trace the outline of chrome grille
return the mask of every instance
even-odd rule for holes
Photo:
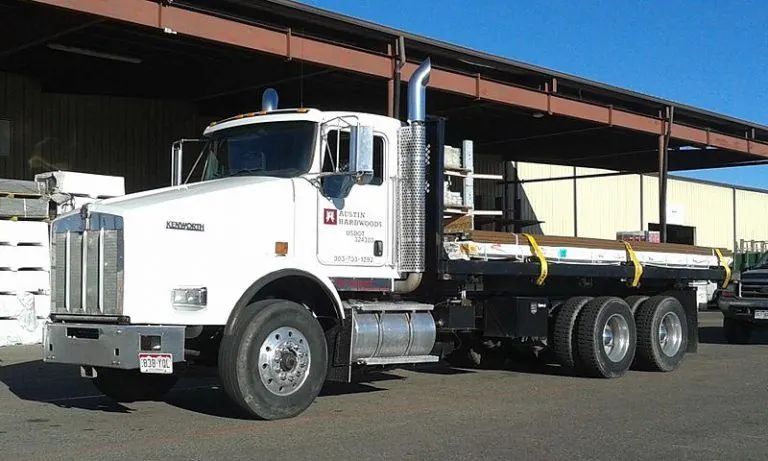
[[[765,283],[742,283],[740,286],[740,297],[747,298],[768,298],[768,279]]]
[[[97,213],[91,213],[87,220],[78,214],[57,220],[52,225],[51,277],[52,289],[51,311],[55,314],[122,315],[123,255],[123,221],[121,217]]]

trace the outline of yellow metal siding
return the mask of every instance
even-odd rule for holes
[[[678,224],[695,227],[695,244],[703,246],[715,246],[729,248],[733,248],[734,237],[733,232],[733,205],[731,188],[671,179],[668,182],[667,201],[668,205],[667,218],[669,224]],[[643,185],[644,191],[644,199],[643,210],[646,229],[649,223],[659,223],[658,200],[658,179],[653,177],[645,177]],[[680,212],[680,217],[676,217],[673,211]]]
[[[521,184],[520,189],[521,219],[542,220],[543,224],[524,228],[526,232],[549,235],[574,236],[574,206],[573,179],[555,181]],[[518,163],[518,175],[520,180],[564,177],[573,175],[573,168],[553,165]]]
[[[732,248],[737,240],[768,240],[768,219],[765,214],[768,209],[768,193],[740,190],[736,190],[736,209],[734,209],[734,192],[732,187],[706,184],[683,180],[670,179],[668,183],[668,223],[695,227],[695,245]],[[626,175],[611,177],[578,179],[576,188],[578,236],[614,239],[617,231],[647,229],[650,223],[658,223],[658,178],[651,176]],[[552,235],[574,235],[573,204],[573,179],[525,184],[520,187],[524,192],[521,208],[523,219],[539,219],[547,222],[537,231]],[[518,168],[520,179],[535,179],[572,176],[575,170],[571,167],[524,163],[519,163]],[[609,171],[577,167],[576,176],[605,173]],[[736,231],[734,236],[734,219]]]
[[[593,238],[615,239],[617,231],[628,231],[639,230],[641,225],[640,212],[640,181],[638,175],[625,175],[621,176],[577,179],[577,224],[578,236]],[[606,170],[577,168],[577,176],[596,174],[610,173]]]
[[[642,185],[643,203],[642,205],[643,229],[647,231],[649,223],[659,223],[658,191],[659,183],[658,178],[654,177],[642,176]]]
[[[736,240],[768,240],[768,193],[763,193],[740,190],[736,190],[736,227],[737,233]]]

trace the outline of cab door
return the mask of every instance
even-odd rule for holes
[[[394,147],[395,139],[390,139],[383,133],[374,131],[373,146],[373,176],[367,184],[361,185],[357,184],[352,187],[347,197],[342,199],[331,199],[318,191],[317,221],[318,229],[318,260],[322,265],[354,268],[358,267],[379,267],[390,266],[393,257],[390,188],[389,181],[384,180],[387,176],[387,153]],[[325,127],[321,148],[322,154],[322,172],[345,171],[350,161],[350,131],[342,127]],[[321,181],[339,183],[344,180],[342,176],[325,176]],[[353,271],[343,270],[338,274],[353,275]],[[361,274],[364,278],[371,275],[367,274]]]

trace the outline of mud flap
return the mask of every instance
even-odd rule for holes
[[[332,353],[329,357],[326,381],[348,383],[352,381],[352,368],[350,363],[351,357],[351,344],[352,322],[352,318],[346,318],[334,327],[330,329],[326,332],[326,338],[327,344],[332,345]]]

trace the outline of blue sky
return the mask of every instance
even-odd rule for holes
[[[301,0],[307,4],[445,41],[571,74],[763,124],[768,126],[768,0],[653,0],[641,1],[619,0],[550,0],[543,2],[504,0],[449,0],[445,1],[365,0]],[[768,167],[756,167],[702,171],[684,175],[754,187],[768,188]]]

